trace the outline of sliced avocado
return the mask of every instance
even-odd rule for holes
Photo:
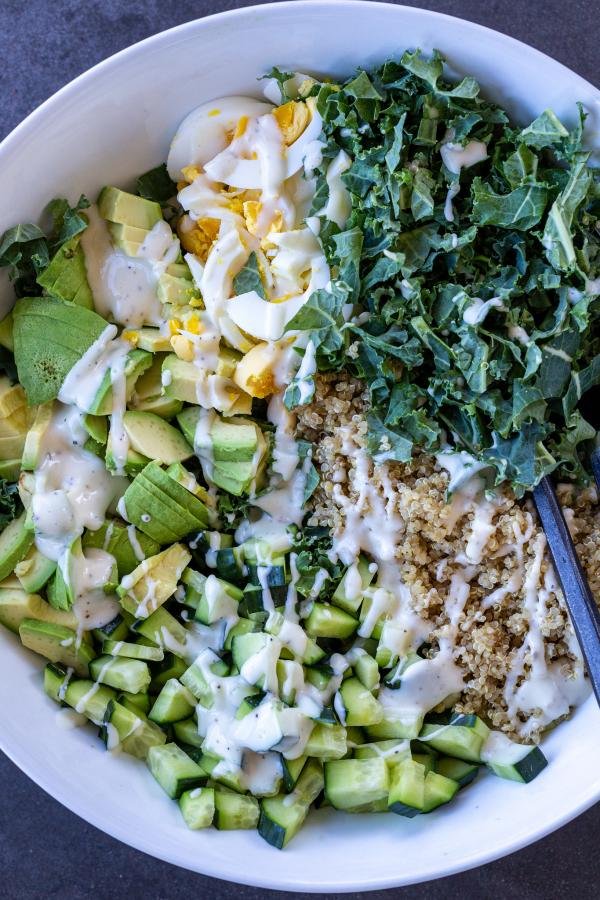
[[[210,497],[207,489],[199,484],[194,475],[190,472],[180,463],[176,462],[168,466],[166,471],[168,475],[193,494],[201,499],[204,503],[208,505],[215,502]]]
[[[137,340],[137,348],[145,350],[153,353],[166,352],[171,352],[170,336],[163,335],[159,329],[145,326],[136,330]]]
[[[180,431],[159,417],[151,413],[142,411],[127,411],[123,418],[123,424],[132,448],[150,459],[156,460],[168,465],[174,462],[180,462],[189,458],[193,455],[193,450],[182,435]]]
[[[211,447],[198,446],[198,450],[212,450],[212,456],[215,462],[234,462],[251,461],[264,442],[260,427],[252,421],[235,417],[224,419],[217,416],[214,420],[210,432]]]
[[[15,574],[19,580],[24,590],[33,593],[40,590],[48,581],[54,573],[56,566],[56,562],[47,558],[33,545],[25,556],[15,567]]]
[[[107,322],[93,311],[69,302],[62,301],[49,297],[31,297],[18,299],[14,309],[14,330],[15,358],[19,379],[25,390],[30,404],[43,403],[56,398],[63,382],[69,372],[81,357],[100,336],[107,326]]]
[[[198,407],[186,407],[176,417],[180,428],[186,439],[191,446],[195,446],[195,434],[200,414]]]
[[[97,202],[99,212],[102,217],[111,222],[146,230],[151,230],[157,222],[163,219],[160,204],[142,198],[114,187],[108,186],[102,189]]]
[[[114,557],[117,564],[120,579],[134,570],[141,561],[135,553],[138,548],[144,558],[155,555],[159,549],[159,544],[147,535],[136,530],[133,525],[127,526],[117,520],[108,520],[96,531],[86,531],[82,539],[83,548],[93,547],[103,549]]]
[[[14,482],[18,480],[19,475],[21,468],[21,458],[15,459],[0,460],[0,477],[5,479],[10,482]]]
[[[150,458],[139,453],[129,445],[125,460],[123,464],[123,469],[126,474],[134,477],[141,472],[150,461]],[[110,436],[106,447],[105,460],[106,467],[110,472],[118,473],[119,467],[115,458]]]
[[[157,287],[157,295],[159,300],[164,303],[172,304],[176,306],[181,306],[189,304],[190,299],[196,299],[200,297],[200,293],[195,287],[193,281],[187,278],[176,277],[165,272],[159,279]]]
[[[168,275],[179,278],[184,278],[191,281],[192,279],[192,275],[188,265],[184,262],[182,257],[180,256],[178,260],[168,266],[166,271]]]
[[[27,512],[23,512],[20,516],[8,524],[0,535],[0,581],[7,577],[14,569],[17,564],[23,559],[30,549],[34,540],[34,532],[26,527]]]
[[[128,352],[124,370],[126,381],[126,400],[128,401],[134,390],[137,380],[152,364],[152,354],[142,350],[135,349]],[[89,412],[95,415],[110,415],[112,411],[113,394],[110,371],[107,371],[99,387]]]
[[[128,518],[138,528],[161,544],[172,543],[179,540],[194,531],[206,528],[208,521],[208,513],[206,505],[192,493],[167,474],[157,462],[153,461],[136,477],[125,493],[123,500]]]
[[[75,615],[71,612],[56,611],[37,594],[14,588],[13,589],[1,587],[0,592],[0,624],[17,634],[19,626],[24,619],[34,619],[39,621],[50,622],[76,630],[78,625]]]
[[[129,402],[129,408],[153,413],[165,419],[170,419],[180,412],[183,406],[182,402],[164,395],[162,383],[162,362],[164,358],[164,353],[155,353],[152,365],[136,382],[134,392]],[[158,329],[146,329],[150,331]]]
[[[79,641],[76,630],[55,623],[26,618],[19,624],[19,634],[22,644],[27,648],[55,663],[59,663],[74,670],[79,675],[84,676],[88,674],[89,664],[96,654],[88,643]]]
[[[147,618],[168,600],[174,593],[183,571],[191,560],[191,554],[184,545],[176,543],[165,550],[145,560],[132,572],[123,579],[117,590],[123,608],[137,618]]]
[[[0,417],[5,418],[9,417],[27,405],[27,400],[24,390],[20,384],[11,385],[9,379],[4,376],[0,378]]]
[[[62,572],[60,568],[57,567],[47,586],[47,598],[50,605],[53,609],[61,611],[70,611],[72,604],[70,594]]]
[[[108,437],[108,420],[105,416],[89,415],[85,415],[83,423],[85,428],[90,437],[97,443],[106,444]]]
[[[22,459],[22,468],[28,471],[32,471],[41,463],[41,457],[43,438],[47,430],[51,423],[54,412],[54,402],[50,401],[39,406],[33,423],[27,434],[23,450]]]
[[[228,347],[221,346],[219,350],[216,372],[217,374],[227,378],[233,378],[234,373],[238,363],[242,357],[242,354]]]
[[[192,362],[182,360],[174,354],[170,354],[164,358],[162,369],[164,378],[164,389],[165,395],[189,403],[198,404],[198,396],[199,390],[205,376],[205,371]],[[241,393],[231,380],[216,374],[211,377],[222,379],[220,387],[224,388],[225,397],[219,399],[219,406],[214,406],[225,411],[229,411]]]
[[[11,310],[0,322],[0,345],[12,352],[14,348],[13,333],[13,315]]]
[[[84,251],[78,234],[62,245],[53,257],[47,267],[37,279],[37,283],[51,296],[63,301],[69,301],[86,308],[93,309],[93,296],[88,282]]]
[[[108,229],[113,244],[127,255],[132,257],[136,257],[141,246],[149,232],[149,230],[130,225],[108,222]]]

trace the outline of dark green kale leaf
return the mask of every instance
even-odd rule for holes
[[[255,291],[262,299],[266,299],[265,291],[257,259],[256,253],[252,252],[249,257],[247,263],[233,279],[233,289],[236,296],[252,291]]]
[[[163,204],[165,204],[175,196],[177,192],[177,187],[170,177],[164,163],[139,176],[136,183],[137,191],[140,197]]]

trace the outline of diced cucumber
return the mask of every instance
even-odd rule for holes
[[[194,830],[208,827],[212,824],[215,812],[215,789],[207,787],[197,787],[191,790],[184,791],[179,800],[179,804],[182,815],[188,827]]]
[[[123,610],[117,616],[105,625],[99,628],[93,629],[93,635],[102,643],[109,639],[115,642],[124,641],[128,638],[131,627],[135,619]]]
[[[147,756],[147,764],[153,776],[169,796],[174,799],[178,799],[183,792],[205,785],[207,780],[206,773],[179,747],[174,743],[167,743],[163,745],[150,747]]]
[[[368,690],[372,691],[378,686],[380,681],[379,668],[375,659],[365,652],[360,655],[353,666],[354,671],[357,677],[360,681]]]
[[[115,697],[115,691],[110,688],[85,679],[72,679],[66,671],[52,664],[47,664],[44,670],[44,689],[47,695],[57,702],[64,702],[89,719],[97,724],[102,723],[108,703]]]
[[[346,809],[360,806],[380,800],[387,797],[389,781],[388,768],[383,759],[342,759],[324,763],[325,789],[325,794],[331,805],[338,809]]]
[[[201,748],[203,743],[203,737],[199,735],[197,722],[194,718],[190,718],[180,721],[176,721],[173,725],[173,733],[175,738],[178,743],[199,748]]]
[[[196,699],[201,700],[212,701],[212,696],[210,687],[204,675],[202,667],[197,661],[183,671],[180,680]],[[214,654],[209,658],[213,661],[209,663],[210,670],[214,675],[225,676],[228,672],[228,667],[226,662],[220,659]]]
[[[347,734],[346,730],[343,726],[335,725],[328,725],[317,723],[314,727],[305,746],[305,754],[310,757],[314,757],[322,759],[335,760],[340,759],[346,755],[347,751]]]
[[[425,777],[425,790],[423,812],[426,813],[452,800],[459,789],[459,784],[455,781],[438,773],[429,770]]]
[[[435,763],[435,768],[438,773],[457,782],[460,787],[464,787],[471,783],[477,776],[479,772],[479,765],[445,756],[441,756]]]
[[[188,634],[184,626],[170,613],[161,606],[145,620],[136,620],[132,627],[135,632],[160,647],[184,658]]]
[[[142,712],[146,717],[152,705],[152,700],[149,694],[144,692],[137,693],[121,692],[117,698],[118,702],[133,712]]]
[[[260,811],[258,801],[253,797],[228,791],[222,788],[216,788],[214,797],[215,807],[214,824],[217,829],[222,830],[252,829],[257,827]]]
[[[186,661],[180,657],[170,653],[167,653],[162,663],[159,664],[159,668],[154,670],[151,685],[151,692],[158,693],[170,678],[180,679],[188,667]]]
[[[359,624],[358,620],[337,607],[322,603],[314,603],[311,611],[305,622],[305,629],[311,637],[333,638],[341,640],[350,637],[356,630]]]
[[[137,643],[131,643],[120,640],[105,640],[102,647],[104,653],[119,657],[155,662],[161,662],[164,658],[164,652],[161,648]]]
[[[452,724],[448,725],[426,724],[419,735],[419,741],[425,742],[440,752],[456,758],[472,762],[480,762],[483,745],[489,734],[489,729],[476,715],[465,719],[465,717],[453,720],[458,723],[464,720],[465,724]]]
[[[264,799],[261,803],[261,811],[258,826],[258,832],[268,843],[279,849],[284,848],[298,832],[302,826],[310,809],[310,805],[322,791],[324,785],[323,768],[316,760],[310,760],[304,767],[294,790],[291,794],[281,794],[275,797]]]
[[[282,756],[283,785],[284,789],[287,793],[291,792],[295,786],[302,771],[307,761],[307,757],[304,755],[292,760],[289,760]]]
[[[345,724],[349,726],[368,726],[376,724],[383,719],[383,708],[370,691],[354,676],[343,681],[339,691],[345,711]]]
[[[388,740],[384,741],[363,744],[354,748],[353,754],[355,758],[361,759],[376,758],[383,758],[388,766],[392,766],[402,760],[411,758],[410,746],[408,741]]]
[[[118,702],[111,700],[106,709],[103,720],[102,735],[108,750],[119,748],[131,755],[145,760],[151,747],[161,745],[166,742],[166,735],[158,726],[148,720],[141,711],[137,712],[127,708]]]
[[[241,771],[227,771],[221,772],[217,775],[214,774],[215,769],[223,762],[219,757],[206,753],[202,753],[199,764],[212,779],[229,790],[241,794],[245,794],[246,790]]]
[[[93,660],[89,667],[91,676],[99,682],[124,691],[135,694],[146,691],[150,685],[151,677],[147,663],[141,660],[103,655]]]
[[[189,718],[193,713],[195,706],[195,699],[188,689],[176,679],[172,678],[167,681],[155,701],[148,715],[149,719],[161,725],[173,723]]]
[[[510,740],[503,733],[491,731],[481,750],[481,761],[485,763],[490,770],[500,777],[523,783],[530,783],[547,765],[547,760],[541,749],[537,746],[519,744]]]
[[[425,781],[426,773],[423,765],[411,759],[399,761],[392,769],[390,775],[390,786],[388,800],[388,808],[395,813],[407,817],[413,817],[422,812],[425,804]]]
[[[332,597],[332,603],[351,614],[356,614],[363,600],[363,593],[372,582],[376,571],[370,571],[370,561],[361,555],[357,562],[346,570]]]

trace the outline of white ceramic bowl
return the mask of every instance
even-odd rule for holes
[[[502,103],[523,121],[550,105],[567,121],[573,121],[575,100],[583,101],[590,112],[589,128],[598,127],[600,95],[590,84],[544,55],[505,36],[466,22],[427,11],[375,3],[334,0],[327,2],[294,2],[239,10],[183,25],[125,50],[78,78],[41,106],[0,145],[0,232],[17,222],[35,220],[48,200],[60,194],[75,200],[82,191],[91,196],[105,183],[127,184],[133,176],[163,160],[176,125],[193,106],[219,95],[259,92],[256,76],[274,65],[343,77],[358,65],[370,66],[408,47],[437,48],[447,55],[456,73],[476,75],[488,96]],[[444,810],[411,821],[394,816],[344,816],[325,811],[312,815],[309,824],[283,854],[273,849],[252,832],[187,831],[176,805],[167,799],[141,762],[104,752],[92,729],[60,730],[55,719],[56,708],[42,693],[40,660],[24,651],[11,635],[0,634],[0,744],[13,761],[51,795],[95,826],[143,851],[186,868],[225,879],[273,888],[328,892],[384,888],[435,878],[478,865],[513,851],[559,827],[600,798],[600,771],[595,763],[600,732],[600,715],[592,698],[543,744],[550,764],[529,787],[486,776]]]

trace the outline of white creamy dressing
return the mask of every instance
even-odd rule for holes
[[[528,619],[528,629],[521,647],[517,653],[505,682],[504,695],[510,719],[516,720],[519,712],[528,716],[527,721],[517,728],[522,737],[527,737],[535,730],[546,726],[568,713],[571,707],[582,702],[589,693],[589,685],[586,681],[582,656],[570,624],[567,632],[570,654],[574,656],[571,675],[566,675],[558,662],[547,662],[545,654],[545,647],[541,627],[546,613],[549,594],[557,590],[553,569],[548,568],[543,577],[541,572],[546,544],[545,536],[540,533],[536,540],[534,557],[526,574],[524,584],[524,610]]]
[[[497,309],[503,311],[507,310],[503,303],[499,298],[495,297],[483,302],[480,298],[474,297],[463,313],[463,321],[467,324],[473,326],[480,324],[484,321],[491,309]]]
[[[86,272],[93,293],[95,309],[104,317],[126,327],[136,328],[142,325],[160,325],[162,321],[161,307],[156,291],[158,278],[176,258],[179,252],[179,243],[166,222],[160,221],[154,226],[140,246],[136,257],[127,256],[123,251],[115,249],[111,243],[107,226],[94,205],[86,211],[89,224],[80,238],[85,255]]]
[[[352,206],[350,194],[341,177],[352,166],[352,159],[344,150],[340,150],[328,167],[326,175],[326,180],[329,190],[328,200],[321,215],[333,222],[343,229],[350,214]]]
[[[484,763],[492,762],[501,765],[512,765],[521,761],[531,750],[531,745],[522,745],[510,740],[504,733],[497,731],[491,731],[482,748],[480,754],[481,761]]]
[[[34,489],[31,502],[36,546],[49,559],[58,560],[87,527],[91,531],[98,530],[105,521],[106,511],[111,502],[122,493],[126,485],[121,478],[111,476],[100,458],[82,448],[88,436],[83,424],[83,413],[76,408],[56,404],[53,418],[42,439],[41,462],[35,472]]]
[[[459,182],[453,182],[448,188],[444,205],[444,216],[447,221],[454,222],[455,217],[454,212],[453,202],[460,191],[460,186]]]
[[[114,619],[121,609],[116,596],[106,593],[104,587],[110,580],[115,561],[112,555],[103,550],[94,548],[87,548],[81,553],[70,553],[68,561],[68,582],[74,598],[72,609],[78,621],[80,632],[102,627]]]
[[[449,172],[456,175],[460,175],[461,169],[470,167],[484,160],[488,157],[487,146],[484,142],[476,141],[470,141],[464,146],[459,143],[453,142],[454,133],[451,129],[446,134],[444,141],[440,148],[440,153],[443,162]]]

